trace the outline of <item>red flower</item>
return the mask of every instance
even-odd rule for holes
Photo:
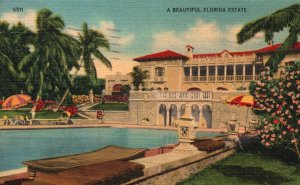
[[[279,122],[279,120],[275,119],[274,118],[273,122],[276,126]]]

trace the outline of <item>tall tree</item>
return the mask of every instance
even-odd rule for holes
[[[87,23],[84,22],[82,26],[82,34],[79,34],[79,39],[82,50],[82,58],[80,62],[80,66],[84,66],[86,74],[90,79],[91,81],[96,82],[97,77],[96,70],[92,56],[96,57],[98,59],[107,67],[111,69],[112,67],[111,62],[101,53],[100,48],[110,49],[109,48],[109,43],[108,41],[103,34],[95,30],[91,29],[89,29]],[[67,88],[67,89],[62,99],[59,104],[57,109],[59,108],[64,101],[66,97],[69,92],[70,88]],[[77,69],[74,75],[76,77],[79,70],[80,69]]]
[[[134,68],[133,66],[133,70],[130,74],[132,78],[133,82],[132,82],[135,89],[136,90],[138,90],[140,85],[142,85],[144,88],[145,82],[145,80],[149,78],[149,71],[145,70],[142,70],[139,66],[135,66]]]
[[[79,67],[76,61],[79,59],[80,53],[80,46],[78,41],[70,36],[62,33],[64,26],[64,22],[60,16],[53,14],[53,12],[47,9],[42,9],[37,13],[36,26],[37,31],[34,42],[34,51],[23,58],[19,65],[19,68],[27,72],[26,77],[27,78],[26,83],[29,91],[33,92],[36,96],[36,102],[31,112],[35,112],[37,101],[41,98],[43,91],[49,91],[59,96],[61,93],[60,89],[64,89],[72,85],[72,80],[69,73],[69,70],[74,67]]]
[[[32,43],[32,39],[33,33],[24,24],[20,23],[14,25],[10,25],[6,22],[0,22],[0,65],[1,70],[0,77],[1,81],[0,88],[1,89],[0,94],[2,96],[7,96],[13,93],[17,93],[21,91],[21,90],[25,88],[24,80],[20,79],[18,74],[19,72],[17,69],[18,64],[23,57],[30,53],[28,44]]]
[[[241,44],[252,38],[259,32],[264,32],[266,42],[269,43],[273,41],[274,33],[282,31],[285,27],[289,29],[289,35],[281,45],[277,51],[270,57],[266,64],[266,65],[270,66],[271,72],[277,72],[278,66],[283,59],[287,53],[290,48],[298,41],[298,37],[300,33],[300,4],[295,4],[288,7],[279,10],[271,14],[249,23],[245,25],[237,35],[238,43]]]

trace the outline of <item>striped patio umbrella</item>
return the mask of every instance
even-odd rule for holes
[[[245,128],[247,123],[248,118],[248,114],[249,108],[257,107],[256,104],[255,100],[254,102],[254,97],[250,95],[240,95],[236,96],[226,101],[227,104],[235,105],[240,106],[248,107],[247,109]]]
[[[4,102],[2,104],[2,109],[7,109],[18,108],[27,104],[31,99],[32,98],[28,95],[24,94],[16,94],[18,95],[13,95],[4,100]]]
[[[254,107],[256,105],[254,99],[254,97],[250,95],[238,95],[240,96],[236,96],[226,101],[226,103],[233,105],[243,106],[250,107]]]

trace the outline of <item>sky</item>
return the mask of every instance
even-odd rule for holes
[[[111,44],[110,51],[100,48],[100,50],[112,62],[113,68],[110,70],[104,67],[101,62],[95,59],[98,77],[102,77],[119,72],[125,74],[131,71],[133,66],[138,65],[131,59],[141,56],[166,50],[168,49],[180,53],[184,54],[186,45],[191,45],[195,48],[193,53],[211,53],[220,52],[225,49],[232,51],[241,51],[257,49],[267,46],[264,41],[263,34],[259,33],[252,39],[242,45],[236,44],[236,35],[244,24],[269,14],[277,10],[299,2],[298,0],[200,0],[129,0],[45,0],[0,0],[0,20],[9,22],[13,24],[21,21],[34,31],[35,31],[36,12],[43,8],[47,8],[61,16],[65,23],[65,27],[64,32],[68,33],[74,36],[78,36],[78,29],[80,30],[83,22],[87,22],[90,28],[100,31],[104,34]],[[287,34],[287,29],[282,32],[275,35],[275,43],[282,42]],[[198,11],[181,12],[179,8],[193,8]],[[232,8],[241,8],[247,11],[241,12],[228,12]],[[23,12],[17,12],[13,10],[16,8],[22,8]],[[212,9],[217,9],[217,11],[209,11]]]

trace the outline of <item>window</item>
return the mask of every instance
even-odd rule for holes
[[[218,76],[224,76],[224,72],[225,68],[224,65],[219,65],[218,67],[217,65],[218,72]]]
[[[168,91],[168,88],[166,87],[165,86],[164,91]]]
[[[159,91],[161,91],[161,88],[159,87],[156,89]]]
[[[198,67],[197,66],[193,66],[192,69],[192,76],[198,76]]]
[[[164,76],[165,74],[165,69],[161,67],[159,67],[155,69],[155,72],[156,76]]]
[[[186,76],[190,76],[190,67],[184,67],[184,75]]]
[[[215,66],[209,66],[209,76],[215,76]]]
[[[255,73],[256,75],[260,74],[263,70],[263,64],[262,63],[260,64],[255,64]]]
[[[233,71],[234,71],[233,65],[227,65],[226,71],[226,75],[233,75]]]
[[[236,65],[236,75],[243,75],[243,65]]]
[[[200,76],[206,76],[207,72],[207,67],[205,66],[200,66]]]
[[[252,75],[253,73],[253,65],[251,64],[246,64],[245,67],[245,75]]]

